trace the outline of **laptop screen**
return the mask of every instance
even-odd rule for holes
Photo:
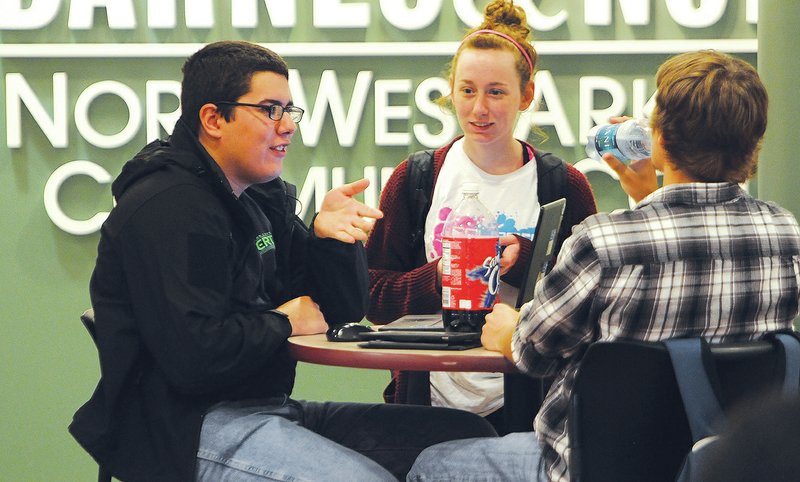
[[[536,230],[534,235],[532,251],[528,268],[521,283],[515,308],[519,309],[522,305],[533,299],[536,284],[550,269],[553,256],[553,252],[563,217],[566,203],[565,197],[541,206]]]

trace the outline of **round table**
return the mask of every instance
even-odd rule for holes
[[[362,368],[422,371],[457,371],[518,373],[516,366],[498,352],[490,351],[480,347],[463,350],[392,349],[364,348],[358,346],[358,342],[329,342],[324,334],[313,335],[296,336],[288,338],[288,348],[293,357],[299,361],[325,365]]]

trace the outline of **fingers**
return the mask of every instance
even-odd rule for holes
[[[358,241],[367,241],[369,231],[352,225],[344,225],[334,231],[331,237],[345,243],[352,244]]]
[[[356,240],[362,241],[366,241],[369,233],[369,229],[363,229],[359,227],[355,226],[351,226],[343,230],[347,237],[351,238],[353,243]]]
[[[607,152],[602,158],[618,176],[623,190],[636,202],[638,202],[658,188],[658,184],[656,176],[655,168],[650,159],[644,159],[633,161],[630,165],[626,165]]]
[[[509,246],[513,244],[517,244],[519,242],[518,241],[514,235],[504,235],[499,237],[499,243],[501,247]]]
[[[642,172],[654,170],[654,167],[650,159],[642,159],[638,160],[631,161],[630,168],[637,173],[642,173]]]
[[[622,123],[628,120],[632,118],[628,116],[615,116],[609,118],[609,123],[613,124]]]
[[[519,257],[520,248],[519,239],[513,235],[506,235],[500,237],[499,243],[502,248],[499,262],[500,266],[500,274],[503,275],[507,274],[510,269],[515,265]]]
[[[373,208],[362,203],[358,203],[359,205],[356,212],[359,217],[366,218],[379,219],[383,218],[383,212],[376,208]]]
[[[349,197],[351,197],[364,191],[368,187],[370,183],[367,178],[363,178],[355,182],[343,185],[337,189],[344,194]]]
[[[363,192],[369,185],[369,180],[365,178],[349,184],[344,185],[332,190],[327,193],[315,220],[314,227],[315,233],[321,238],[333,238],[343,242],[352,244],[357,241],[366,241],[368,233],[372,230],[375,220],[383,218],[383,212],[376,208],[368,206],[352,197],[357,194]]]
[[[612,170],[618,174],[621,178],[626,175],[627,167],[624,163],[611,154],[606,152],[602,157],[602,158],[609,166]]]
[[[356,238],[350,235],[345,231],[338,231],[333,237],[333,238],[345,243],[349,244],[353,244],[356,242]]]
[[[371,218],[356,217],[352,223],[353,227],[357,228],[357,229],[366,233],[370,232],[374,226],[375,220]]]

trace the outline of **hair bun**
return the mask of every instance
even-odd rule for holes
[[[499,0],[494,0],[485,7],[484,14],[484,21],[480,28],[509,31],[515,37],[521,40],[527,39],[530,30],[527,26],[527,18],[525,12],[521,7],[514,5],[513,1]]]

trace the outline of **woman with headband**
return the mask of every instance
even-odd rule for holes
[[[410,198],[410,185],[420,176],[410,175],[409,160],[403,161],[396,169],[383,190],[380,206],[385,215],[375,226],[367,243],[371,302],[366,318],[377,324],[387,323],[407,314],[435,313],[441,309],[441,233],[446,215],[461,200],[461,186],[467,181],[481,184],[480,200],[493,212],[497,213],[502,245],[500,300],[516,300],[519,285],[531,254],[532,239],[541,205],[561,197],[567,198],[565,215],[556,245],[556,251],[575,225],[597,210],[586,176],[553,155],[538,150],[523,140],[514,139],[513,132],[519,113],[530,107],[534,97],[534,76],[537,54],[527,39],[530,32],[524,11],[511,1],[495,0],[485,7],[484,23],[467,33],[451,62],[449,77],[451,93],[440,100],[454,110],[463,134],[433,153],[431,170],[433,180],[424,194],[427,200],[419,219],[424,220],[423,242],[413,244],[416,222]],[[498,373],[432,372],[430,378],[431,405],[459,408],[487,417],[501,435],[507,431],[503,421],[503,375]],[[398,371],[384,393],[388,402],[406,403],[408,399],[407,375]]]

